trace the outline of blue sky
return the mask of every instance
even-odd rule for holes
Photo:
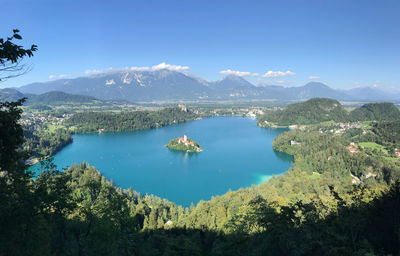
[[[334,0],[224,1],[220,0],[184,1],[106,1],[44,0],[26,1],[2,0],[2,21],[0,27],[0,37],[9,36],[13,28],[19,28],[24,39],[22,43],[27,46],[32,43],[38,44],[39,49],[35,56],[27,61],[34,68],[28,74],[1,83],[0,87],[18,86],[33,82],[46,81],[62,77],[76,77],[102,70],[138,67],[150,67],[163,63],[168,67],[189,72],[206,79],[217,80],[229,73],[236,73],[255,83],[259,82],[289,86],[302,85],[312,80],[323,82],[334,88],[349,88],[359,86],[380,86],[388,88],[400,88],[400,1]]]

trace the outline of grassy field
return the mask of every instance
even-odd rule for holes
[[[372,129],[371,122],[367,121],[368,122],[364,122],[360,123],[361,127],[365,130],[367,130]]]
[[[381,150],[386,150],[384,146],[381,145],[374,142],[361,142],[358,144],[361,148],[362,147],[369,149],[383,151]]]
[[[314,173],[308,176],[310,177],[308,178],[313,179],[317,179],[321,176],[320,175],[319,173]]]
[[[58,129],[67,129],[67,127],[63,125],[59,125],[50,123],[48,124],[47,125],[47,129],[48,131],[53,133],[54,132]]]

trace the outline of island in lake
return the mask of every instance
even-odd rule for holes
[[[184,137],[180,137],[180,138],[170,140],[166,146],[170,149],[186,151],[187,152],[200,152],[203,150],[202,149],[199,144],[200,143],[195,142],[189,138],[188,138],[186,134],[184,134]]]

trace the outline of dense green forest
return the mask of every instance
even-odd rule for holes
[[[350,128],[340,135],[332,131],[333,126],[322,125],[311,127],[304,131],[298,130],[289,131],[280,135],[273,143],[274,149],[294,155],[295,159],[293,170],[299,170],[308,171],[308,174],[319,174],[326,178],[345,184],[351,179],[350,174],[357,176],[366,183],[371,184],[376,183],[387,184],[400,178],[400,161],[394,153],[394,150],[387,150],[400,147],[400,142],[392,139],[400,136],[400,127],[398,121],[384,123],[386,128],[382,128],[383,124],[378,123],[374,123],[371,129],[355,128]],[[351,153],[347,146],[353,144],[358,148],[359,152]],[[377,176],[372,180],[371,177],[363,179],[368,173],[372,173]],[[365,143],[373,143],[373,145],[380,145],[382,149],[362,145],[371,145]],[[391,129],[396,125],[398,129]],[[386,133],[386,137],[380,135]]]
[[[4,255],[48,255],[52,254],[61,255],[282,255],[354,255],[398,253],[398,216],[391,215],[399,210],[400,188],[398,183],[378,193],[357,186],[342,196],[328,187],[329,205],[323,197],[315,196],[311,202],[307,203],[303,201],[281,205],[275,201],[269,201],[251,189],[237,211],[230,216],[225,207],[229,206],[231,197],[223,196],[217,200],[224,200],[224,205],[208,205],[204,202],[191,209],[185,209],[165,200],[150,196],[143,196],[132,190],[124,191],[114,186],[98,173],[96,169],[83,163],[72,167],[64,173],[45,171],[32,186],[31,203],[23,216],[8,216],[8,218],[19,218],[18,222],[9,223],[13,229],[19,226],[18,232],[11,237],[8,231],[0,240],[4,246],[0,249]],[[224,220],[224,227],[213,227]],[[29,223],[29,232],[23,227]],[[374,232],[379,232],[381,236],[376,236]],[[327,206],[331,207],[327,213]],[[196,222],[203,219],[203,223]]]
[[[398,108],[394,104],[390,103],[368,103],[350,112],[350,118],[349,116],[350,121],[369,121],[373,120],[378,121],[383,121],[400,120],[400,112]]]
[[[117,113],[107,112],[83,112],[74,114],[71,118],[69,118],[65,124],[70,127],[77,133],[98,132],[99,130],[108,131],[122,131],[146,129],[161,127],[167,125],[180,123],[198,118],[198,115],[190,111],[183,111],[177,107],[172,108],[166,108],[156,111],[134,111]]]
[[[399,147],[399,122],[372,123],[361,128],[349,128],[339,135],[331,130],[340,128],[330,124],[323,124],[281,134],[274,142],[275,149],[292,154],[296,160],[292,169],[262,185],[229,192],[222,196],[213,197],[210,201],[203,201],[186,209],[166,200],[136,192],[132,189],[123,190],[104,178],[95,168],[85,163],[74,165],[64,172],[58,172],[51,162],[43,166],[43,173],[33,181],[32,174],[26,171],[22,160],[29,156],[20,149],[23,142],[23,129],[18,123],[21,112],[19,108],[20,103],[4,103],[0,109],[0,125],[1,135],[1,165],[0,194],[2,205],[0,209],[0,255],[367,255],[395,255],[399,253],[400,208],[399,159],[388,151],[365,148],[353,154],[345,147],[350,143],[379,143],[384,147]],[[357,176],[360,181],[353,185],[351,175]]]
[[[24,150],[30,152],[31,156],[40,158],[49,156],[53,156],[55,154],[65,146],[72,142],[72,138],[70,134],[66,129],[60,128],[54,131],[50,131],[46,129],[35,130],[30,127],[25,127],[24,132],[24,139],[25,137],[24,146]]]
[[[340,121],[346,119],[348,114],[342,106],[337,100],[322,98],[314,98],[316,99],[311,99],[305,102],[290,104],[285,108],[281,110],[272,110],[268,111],[262,116],[258,120],[260,124],[268,124],[264,121],[280,126],[287,126],[297,124],[309,124],[316,123],[333,120],[334,121]]]
[[[388,122],[389,121],[381,122],[377,122],[372,124],[372,129],[375,135],[375,142],[385,145],[392,148],[400,148],[400,120],[396,120],[398,121],[394,121]]]
[[[315,98],[304,102],[291,104],[283,109],[266,111],[258,120],[258,124],[263,127],[278,126],[301,125],[315,124],[327,121],[341,122],[358,121],[385,121],[400,120],[400,111],[393,103],[369,103],[362,106],[349,112],[347,112],[339,102],[333,99],[321,98]]]

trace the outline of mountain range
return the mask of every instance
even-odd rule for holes
[[[345,91],[333,89],[322,83],[316,82],[311,82],[305,85],[297,87],[269,86],[256,86],[240,76],[229,75],[218,81],[210,81],[180,72],[164,69],[149,71],[117,71],[98,74],[91,76],[57,80],[41,83],[32,83],[15,89],[24,94],[41,94],[53,91],[58,91],[70,94],[89,96],[104,100],[124,100],[132,102],[146,102],[180,100],[197,101],[208,100],[212,101],[227,100],[263,100],[267,99],[299,101],[317,97],[326,97],[343,101],[400,101],[400,93],[388,93],[375,88],[357,88]]]

